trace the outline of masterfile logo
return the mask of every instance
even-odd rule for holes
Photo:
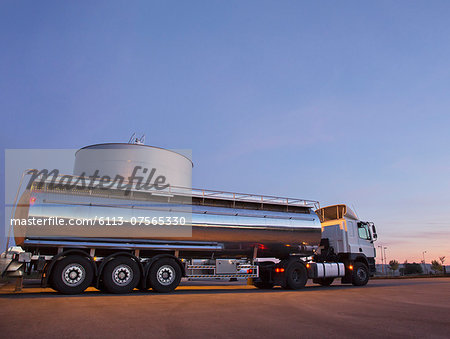
[[[150,169],[139,166],[135,166],[130,177],[126,178],[120,174],[116,174],[113,179],[110,175],[102,175],[99,169],[95,170],[94,175],[87,176],[84,171],[80,176],[68,175],[60,175],[58,168],[52,170],[44,169],[40,170],[32,169],[27,171],[31,176],[28,182],[27,189],[31,189],[32,185],[39,185],[45,183],[49,183],[51,187],[70,190],[76,188],[101,189],[106,190],[110,189],[125,190],[125,195],[129,195],[132,189],[137,190],[163,190],[171,186],[166,181],[165,175],[155,175],[157,168]],[[140,171],[143,175],[138,175]]]

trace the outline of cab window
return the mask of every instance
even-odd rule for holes
[[[366,225],[364,224],[358,223],[358,234],[361,239],[367,240],[371,240],[370,234],[368,230]]]

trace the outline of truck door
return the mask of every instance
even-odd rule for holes
[[[358,232],[357,227],[357,221],[348,219],[346,219],[347,228],[348,246],[347,252],[352,253],[358,253],[360,248]]]
[[[358,222],[357,224],[358,236],[358,243],[359,247],[357,252],[362,253],[367,257],[374,257],[374,248],[371,234],[369,228],[367,224],[362,222]]]

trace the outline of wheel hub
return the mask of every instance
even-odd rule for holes
[[[133,272],[131,268],[127,265],[125,264],[121,264],[114,269],[112,273],[113,282],[118,285],[123,286],[128,284],[132,281],[133,277]]]
[[[292,273],[292,279],[296,282],[298,282],[300,279],[300,272],[298,270],[294,270]]]
[[[85,270],[83,266],[79,264],[75,263],[74,264],[70,264],[65,267],[62,272],[62,281],[67,285],[73,287],[80,285],[84,280],[85,278]]]
[[[175,271],[173,267],[168,265],[164,265],[159,268],[157,272],[157,279],[159,283],[166,286],[171,284],[175,279]]]
[[[366,273],[364,269],[360,268],[359,268],[357,272],[357,274],[358,278],[362,281],[366,279]]]

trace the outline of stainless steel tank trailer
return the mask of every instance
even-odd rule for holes
[[[160,190],[141,190],[132,179],[125,191],[117,182],[106,190],[79,181],[69,186],[54,184],[69,177],[36,171],[28,171],[33,179],[15,204],[13,220],[28,220],[26,224],[14,224],[15,246],[8,248],[0,257],[0,271],[3,276],[22,277],[33,272],[40,273],[42,287],[49,286],[63,294],[78,294],[90,286],[112,293],[127,293],[136,288],[161,292],[172,292],[183,278],[248,278],[257,288],[268,289],[276,286],[296,290],[304,287],[308,279],[327,287],[338,277],[342,283],[364,286],[375,271],[375,248],[373,243],[377,236],[373,223],[361,221],[347,205],[336,205],[320,208],[318,201],[190,188],[193,163],[188,157],[173,151],[141,144],[110,143],[84,147],[76,152],[73,178],[78,178],[98,172],[110,179],[116,177],[128,178],[136,173],[136,168],[150,170],[155,181],[155,167],[165,180],[159,179]],[[169,214],[178,221],[169,225],[159,222]],[[47,220],[48,225],[30,226],[29,220]],[[95,223],[87,227],[72,221],[94,219]],[[100,178],[95,178],[95,183],[102,183]],[[57,219],[61,224],[51,224]]]

